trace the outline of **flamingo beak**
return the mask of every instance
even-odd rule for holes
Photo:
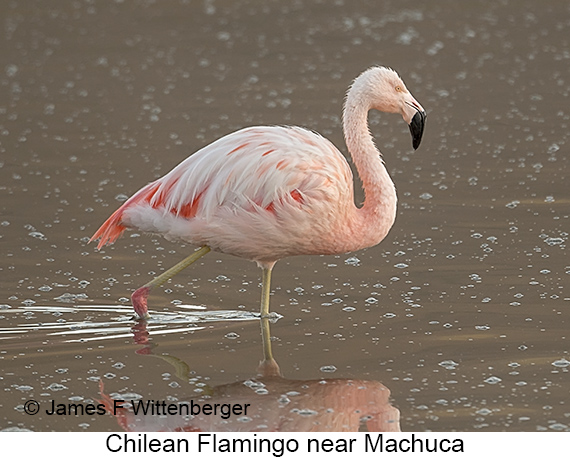
[[[409,124],[410,131],[412,138],[412,143],[414,150],[418,148],[421,142],[427,115],[424,110],[414,106],[417,111]]]

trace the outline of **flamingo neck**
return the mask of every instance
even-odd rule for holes
[[[343,126],[346,144],[362,182],[365,195],[365,200],[363,206],[356,210],[356,228],[369,245],[375,244],[385,237],[395,220],[397,199],[395,187],[385,167],[380,153],[376,147],[368,127],[368,113],[371,108],[370,103],[365,90],[362,86],[361,81],[357,80],[349,92],[346,102],[343,117]]]

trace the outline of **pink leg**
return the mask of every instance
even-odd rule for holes
[[[148,316],[147,298],[150,292],[151,288],[147,286],[143,286],[136,290],[135,290],[131,296],[131,301],[134,309],[137,314],[140,318],[147,318]]]
[[[208,246],[204,246],[193,253],[171,268],[136,290],[131,296],[131,300],[134,310],[140,318],[146,319],[148,315],[147,298],[152,288],[161,285],[185,268],[209,252],[210,248]]]

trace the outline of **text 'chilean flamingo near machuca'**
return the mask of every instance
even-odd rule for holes
[[[270,277],[276,260],[293,255],[346,253],[377,245],[386,235],[395,221],[397,200],[395,188],[368,128],[368,112],[372,109],[390,113],[400,113],[409,126],[415,150],[420,145],[426,117],[425,111],[408,90],[396,72],[388,68],[378,66],[366,70],[354,81],[347,94],[343,115],[343,128],[346,144],[363,184],[365,199],[361,208],[355,206],[353,176],[346,159],[332,143],[318,134],[300,127],[264,126],[246,128],[223,137],[191,155],[163,177],[143,187],[114,212],[90,239],[99,239],[98,248],[115,241],[126,228],[160,234],[169,240],[180,241],[201,247],[188,257],[135,291],[131,297],[135,312],[141,317],[147,317],[147,298],[151,289],[163,283],[211,250],[233,255],[254,261],[262,268],[261,318],[269,316]]]

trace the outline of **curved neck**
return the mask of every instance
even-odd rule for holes
[[[365,200],[361,209],[357,211],[361,219],[361,230],[366,227],[375,232],[368,234],[372,237],[381,239],[387,234],[395,219],[397,198],[394,185],[383,163],[380,153],[376,147],[368,127],[368,112],[371,108],[366,89],[361,82],[357,79],[347,95],[343,116],[343,127],[346,144],[363,184],[365,195]]]

